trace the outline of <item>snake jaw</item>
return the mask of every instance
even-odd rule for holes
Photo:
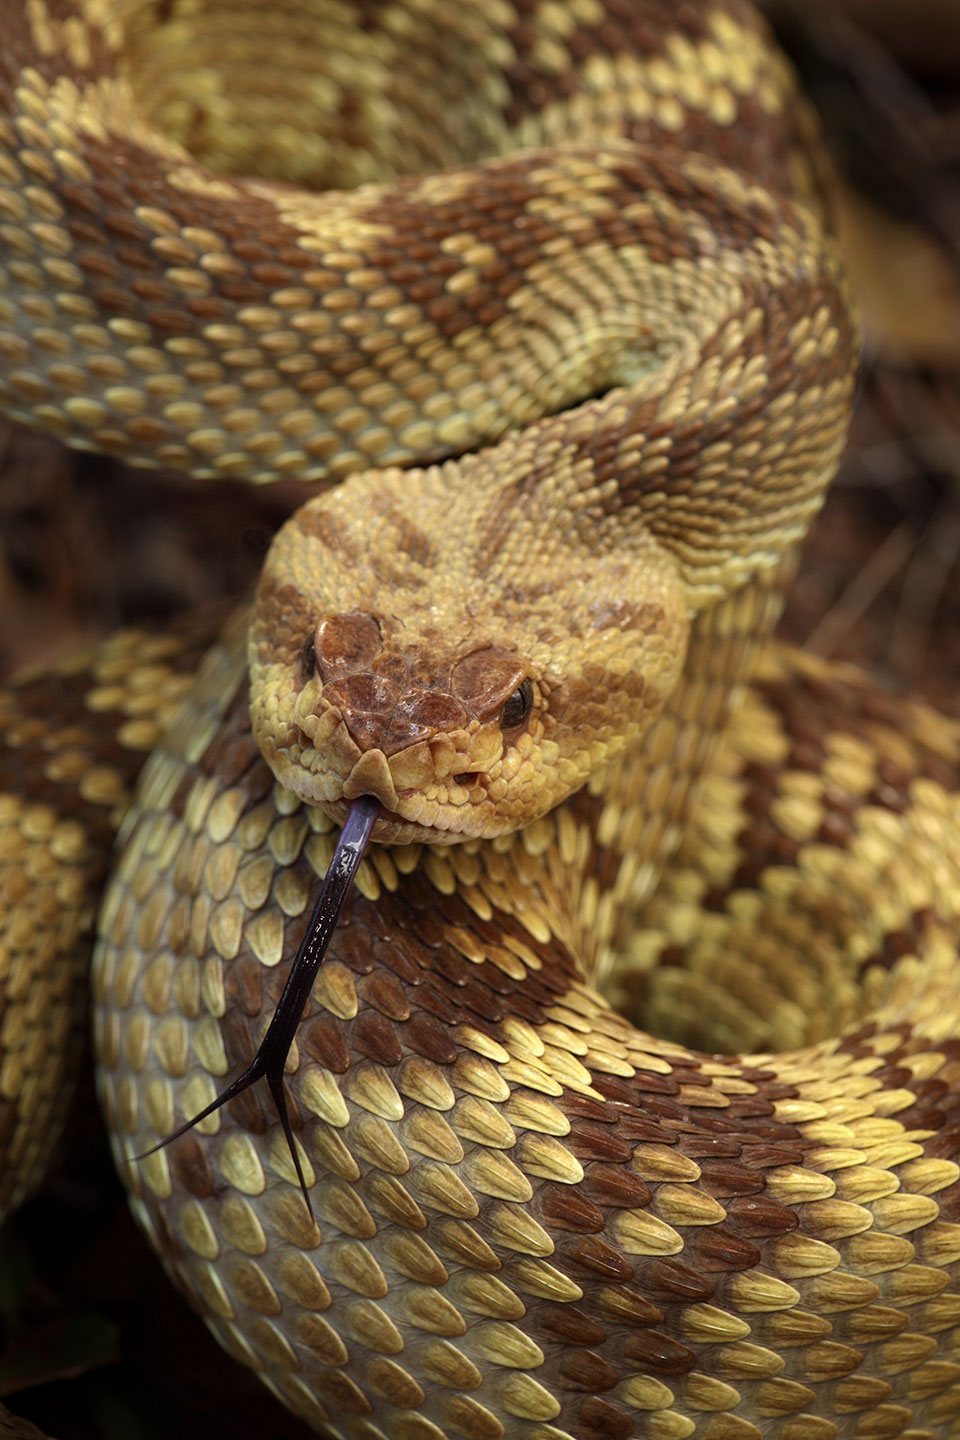
[[[250,710],[261,751],[280,782],[306,803],[318,806],[339,825],[344,823],[354,798],[365,793],[376,798],[382,809],[371,839],[383,843],[450,843],[477,836],[489,822],[494,809],[489,791],[513,754],[497,724],[474,724],[429,734],[389,753],[385,745],[362,749],[357,743],[351,715],[327,700],[321,684],[315,678],[306,683],[291,707],[287,724],[280,725],[276,712],[255,699]],[[395,737],[401,732],[395,724],[391,730]]]
[[[455,747],[445,737],[417,743],[389,757],[379,748],[362,752],[343,774],[312,746],[299,751],[292,746],[288,756],[276,755],[270,762],[283,783],[307,803],[317,805],[337,823],[343,824],[353,800],[364,793],[378,799],[382,812],[371,838],[377,843],[451,843],[474,837],[488,820],[493,807],[490,801],[491,775],[483,763],[485,758],[499,759],[503,748],[499,734],[495,740],[484,736],[472,754]]]

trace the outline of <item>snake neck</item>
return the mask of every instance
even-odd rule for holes
[[[479,925],[486,937],[482,950],[496,949],[515,980],[536,975],[564,987],[574,982],[605,987],[631,918],[656,889],[658,877],[680,843],[703,776],[737,708],[760,647],[776,622],[796,558],[791,552],[777,567],[698,616],[691,629],[683,673],[659,718],[637,746],[598,772],[587,786],[529,826],[492,839],[439,844],[372,844],[358,876],[359,895],[374,905],[395,891],[403,876],[419,897],[404,922],[414,945],[439,896],[444,898],[450,935],[449,954],[462,955],[470,931]],[[244,752],[255,753],[249,730],[244,623],[237,621],[208,665],[208,677],[182,719],[182,737],[172,736],[174,746],[196,748],[196,733],[210,734],[225,718],[243,739]],[[274,802],[308,826],[310,864],[321,877],[332,857],[336,828],[321,809],[301,802],[279,783],[273,783]]]
[[[686,832],[692,807],[697,803],[703,779],[740,705],[759,653],[781,613],[784,591],[796,569],[797,553],[791,549],[773,569],[699,615],[691,628],[683,674],[662,712],[640,744],[596,775],[589,784],[531,829],[511,837],[511,854],[542,848],[551,857],[545,913],[562,917],[562,936],[577,959],[578,971],[588,983],[606,991],[617,956],[639,910],[647,903]],[[567,862],[558,870],[556,856]]]

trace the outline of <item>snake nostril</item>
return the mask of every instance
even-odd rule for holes
[[[474,771],[472,772],[462,772],[453,776],[454,782],[459,785],[469,787],[475,783],[479,777],[480,772]]]

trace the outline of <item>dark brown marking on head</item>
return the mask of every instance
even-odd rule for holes
[[[482,723],[497,717],[508,699],[525,677],[525,667],[512,652],[491,647],[471,652],[457,661],[451,673],[451,687],[453,692]]]
[[[362,553],[362,545],[331,507],[305,505],[296,512],[292,520],[298,531],[306,537],[316,539],[333,552],[341,554],[350,562],[358,562]]]
[[[357,674],[351,674],[324,687],[324,701],[337,708],[350,735],[362,751],[380,747],[387,724],[397,702],[396,687],[376,673],[364,671]]]
[[[369,668],[381,653],[382,639],[380,624],[375,616],[357,609],[320,619],[314,639],[314,653],[319,674],[324,683],[352,673],[361,668]]]
[[[315,634],[316,616],[309,600],[295,585],[279,580],[264,570],[257,587],[256,602],[261,618],[262,645],[268,645],[270,660],[292,667],[302,660],[306,642]],[[303,672],[302,679],[309,677]]]
[[[623,600],[610,598],[592,603],[589,614],[593,627],[596,631],[611,629],[623,631],[630,630],[657,630],[663,622],[663,607],[650,605],[635,606]]]
[[[380,746],[388,757],[422,740],[427,740],[437,734],[459,729],[468,723],[467,711],[454,697],[439,691],[418,691],[402,694],[393,706],[381,736]]]
[[[429,533],[415,523],[411,516],[402,510],[392,495],[382,491],[373,493],[370,501],[372,511],[388,522],[395,532],[394,541],[396,554],[404,561],[403,571],[398,577],[399,583],[408,583],[407,572],[411,565],[428,569],[434,568],[438,562],[437,546]]]

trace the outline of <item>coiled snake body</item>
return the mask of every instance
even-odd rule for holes
[[[269,554],[252,613],[228,629],[144,770],[100,917],[94,983],[101,1100],[136,1213],[174,1277],[223,1343],[311,1424],[363,1439],[873,1440],[960,1435],[960,1252],[957,728],[844,672],[765,648],[797,542],[836,466],[852,396],[856,337],[810,169],[814,132],[784,64],[745,5],[621,0],[289,1],[269,11],[235,0],[11,0],[0,15],[0,403],[77,444],[203,476],[341,478],[290,520]],[[35,1183],[82,1001],[83,941],[132,780],[210,637],[200,622],[160,639],[121,635],[90,658],[4,691],[1,814],[5,1196],[13,1204]],[[370,793],[384,813],[287,1061],[287,1098],[314,1219],[268,1098],[251,1089],[166,1149],[134,1159],[198,1111],[252,1059],[350,800]],[[362,186],[314,199],[299,183]]]

